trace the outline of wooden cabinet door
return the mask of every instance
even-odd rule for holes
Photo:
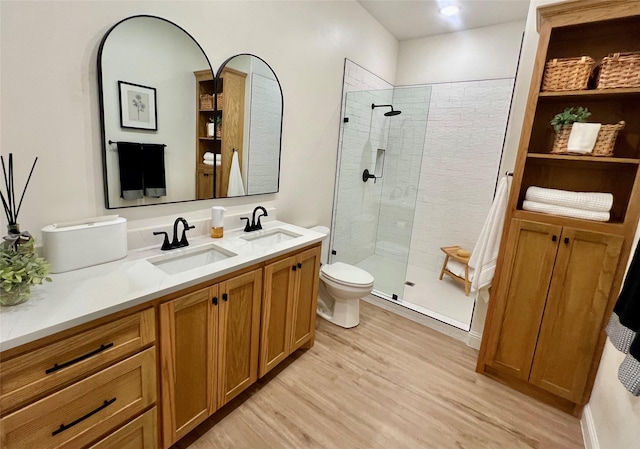
[[[602,326],[623,241],[621,236],[564,228],[554,270],[531,373],[530,382],[557,395],[577,403],[581,402]]]
[[[291,353],[292,314],[296,273],[293,269],[297,262],[296,257],[292,256],[266,266],[264,270],[264,293],[262,307],[259,377],[262,377]]]
[[[207,168],[197,168],[196,173],[197,176],[196,181],[196,199],[209,199],[213,198],[213,187],[214,183],[213,168]]]
[[[312,347],[314,339],[318,288],[320,264],[320,247],[316,247],[300,253],[297,257],[296,269],[297,271],[293,309],[291,352],[304,345]]]
[[[528,379],[551,277],[561,230],[560,226],[551,225],[523,220],[513,219],[510,229],[505,256],[504,271],[500,276],[500,284],[495,300],[500,302],[495,305],[497,314],[494,322],[498,324],[498,332],[491,332],[495,340],[489,350],[489,365],[498,371],[524,380]]]
[[[262,293],[262,270],[258,269],[219,284],[219,288],[221,299],[219,306],[218,322],[219,328],[218,377],[218,408],[224,405],[257,380],[258,368],[258,352],[260,325],[260,309]]]
[[[215,409],[215,361],[217,343],[216,318],[217,307],[213,303],[218,294],[216,286],[200,290],[160,305],[160,354],[161,354],[163,446],[166,449],[207,418]]]
[[[223,96],[222,123],[222,141],[221,146],[222,150],[222,176],[217,182],[221,183],[220,191],[223,197],[227,197],[231,162],[234,148],[238,150],[238,161],[241,168],[243,157],[242,151],[243,145],[245,98],[245,86],[247,74],[226,66],[221,73],[223,81]]]

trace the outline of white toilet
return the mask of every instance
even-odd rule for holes
[[[318,226],[310,229],[326,235],[323,240],[321,261],[320,280],[318,298],[317,315],[339,326],[346,328],[356,327],[359,323],[359,300],[369,294],[373,290],[374,280],[372,275],[363,269],[347,264],[339,262],[328,264],[329,228],[322,226]]]

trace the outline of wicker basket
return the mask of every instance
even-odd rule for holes
[[[572,126],[564,126],[556,134],[551,153],[556,154],[576,154],[590,156],[612,156],[614,151],[615,144],[619,131],[623,129],[625,125],[625,121],[621,121],[617,124],[611,125],[602,125],[598,134],[595,145],[591,153],[572,153],[567,150],[568,142]]]
[[[213,109],[213,95],[205,94],[201,94],[200,97],[200,109]]]
[[[594,59],[588,56],[572,58],[552,59],[546,63],[542,88],[542,92],[553,91],[560,91],[583,90],[587,88],[587,84],[592,70],[595,63]]]
[[[609,54],[607,57],[603,58],[598,79],[597,89],[618,88],[629,88],[640,87],[640,52],[630,52],[628,53],[619,53]]]
[[[218,111],[223,109],[223,93],[218,93],[216,99],[216,103]]]

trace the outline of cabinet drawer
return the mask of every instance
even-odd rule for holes
[[[150,348],[114,365],[43,399],[2,418],[0,422],[0,446],[10,449],[80,448],[117,428],[156,401],[156,359],[155,348]]]
[[[157,442],[157,417],[156,406],[142,415],[125,425],[88,449],[155,449],[158,447]]]
[[[142,347],[155,341],[155,320],[153,308],[78,334],[6,361],[2,361],[2,368],[0,372],[0,409],[5,413],[13,410],[83,377],[89,373],[107,366],[115,361],[139,351]]]

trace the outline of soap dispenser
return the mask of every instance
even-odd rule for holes
[[[222,238],[223,236],[224,216],[225,208],[220,206],[215,206],[211,208],[211,238]]]

